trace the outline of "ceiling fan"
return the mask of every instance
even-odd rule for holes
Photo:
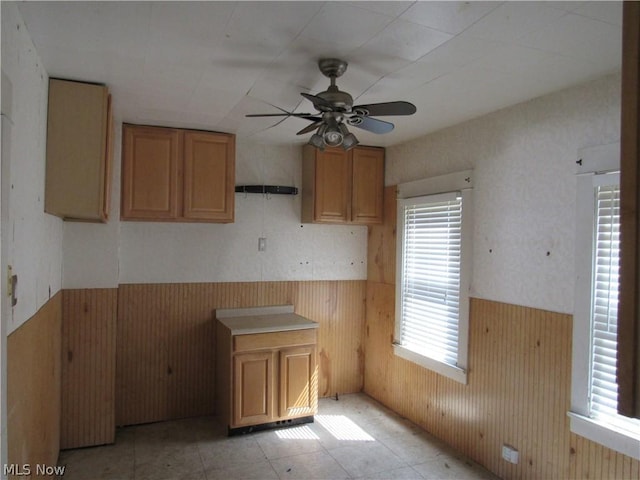
[[[349,132],[347,125],[353,126],[373,133],[380,134],[387,133],[393,130],[394,124],[372,117],[380,116],[413,115],[416,111],[416,107],[409,102],[399,101],[359,105],[353,105],[353,98],[349,93],[339,90],[336,84],[336,79],[345,73],[348,63],[339,59],[330,58],[319,60],[318,65],[321,72],[330,79],[330,85],[326,91],[313,95],[304,92],[300,94],[312,102],[318,113],[314,114],[306,113],[294,113],[278,108],[283,113],[261,114],[248,114],[247,117],[295,117],[305,119],[313,123],[296,133],[301,135],[315,131],[308,143],[322,150],[327,146],[334,147],[342,146],[346,151],[359,143],[355,135]]]

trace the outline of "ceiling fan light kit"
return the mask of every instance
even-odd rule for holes
[[[348,130],[346,124],[377,134],[389,133],[395,127],[392,123],[376,119],[371,115],[380,116],[411,115],[416,112],[416,107],[409,102],[399,101],[353,106],[353,98],[349,93],[339,90],[336,84],[336,79],[345,73],[348,65],[346,61],[334,58],[320,59],[318,65],[321,72],[330,79],[330,85],[327,90],[316,95],[302,92],[302,96],[311,101],[321,116],[307,113],[294,113],[279,109],[284,113],[274,114],[251,114],[246,116],[250,117],[291,116],[305,119],[313,123],[299,131],[296,135],[302,135],[316,130],[307,143],[324,151],[325,146],[334,147],[342,146],[346,151],[359,143],[355,135]]]
[[[323,136],[325,131],[327,127],[324,124],[319,127],[317,132],[312,135],[308,143],[313,146],[322,150],[324,150],[325,145]]]
[[[354,134],[349,132],[346,126],[342,122],[339,126],[340,130],[343,135],[342,145],[345,150],[348,150],[360,143]]]

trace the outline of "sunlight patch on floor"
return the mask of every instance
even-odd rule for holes
[[[316,433],[311,430],[308,426],[302,426],[300,427],[295,427],[279,430],[275,432],[278,438],[288,440],[318,440],[319,438]]]
[[[359,441],[374,441],[376,440],[355,423],[347,417],[343,415],[316,415],[315,420],[338,440]]]

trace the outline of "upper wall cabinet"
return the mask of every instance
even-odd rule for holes
[[[212,222],[229,223],[234,221],[235,141],[235,136],[230,134],[124,124],[123,128],[121,220],[130,220],[200,222]]]
[[[45,194],[45,212],[62,217],[66,220],[96,221],[105,222],[109,217],[110,191],[112,127],[110,94],[105,86],[50,78],[49,85],[46,171]]]
[[[328,148],[322,151],[305,144],[303,152],[303,162],[302,221],[307,223],[368,224],[382,224],[383,213],[384,171],[384,149],[373,147],[356,147],[348,151],[338,148]]]

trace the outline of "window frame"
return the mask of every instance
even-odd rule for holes
[[[398,185],[397,205],[396,282],[395,322],[393,348],[395,355],[417,364],[463,384],[467,384],[469,317],[469,296],[471,276],[471,261],[473,226],[473,171],[469,170],[461,172],[425,179]],[[407,348],[400,343],[400,334],[402,319],[404,228],[404,217],[402,213],[405,202],[432,196],[436,201],[437,195],[459,193],[462,198],[460,280],[458,330],[458,356],[456,365],[449,364],[421,354]]]
[[[640,459],[640,433],[636,436],[631,432],[592,417],[590,411],[590,399],[592,327],[591,310],[593,290],[593,271],[594,227],[597,216],[596,209],[595,190],[598,186],[619,183],[619,143],[589,148],[580,152],[580,160],[577,175],[576,204],[575,275],[576,273],[572,360],[571,407],[568,413],[570,420],[570,430],[576,434],[636,459]]]

